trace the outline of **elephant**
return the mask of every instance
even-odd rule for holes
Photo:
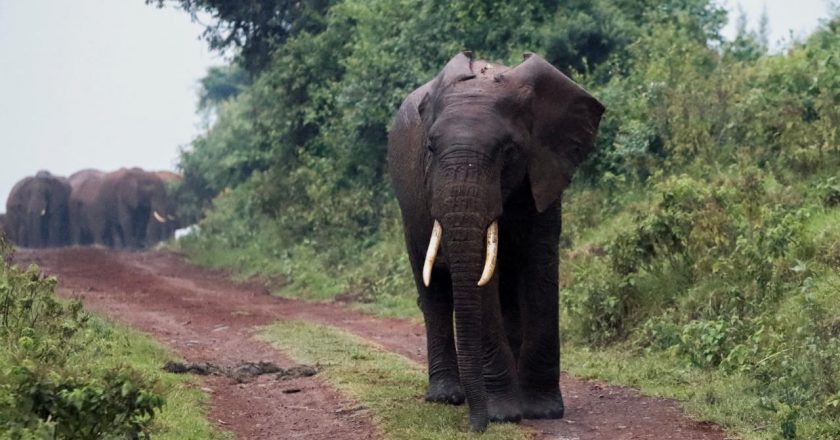
[[[69,207],[70,228],[71,242],[77,245],[90,245],[95,244],[110,245],[110,238],[106,234],[108,224],[105,210],[101,202],[101,193],[106,173],[102,171],[91,169],[87,169],[75,173],[68,178],[71,188]]]
[[[542,58],[529,52],[518,66],[511,68],[474,59],[471,52],[462,52],[450,60],[435,78],[408,94],[395,115],[388,139],[388,170],[402,216],[405,242],[426,328],[429,382],[425,400],[454,404],[468,403],[470,431],[483,432],[489,421],[517,422],[523,418],[562,418],[565,409],[559,383],[559,249],[561,196],[579,165],[592,153],[604,105]]]
[[[47,171],[40,171],[34,176],[26,177],[14,186],[7,200],[6,209],[6,230],[11,241],[19,246],[36,248],[65,246],[69,243],[69,231],[68,204],[70,192],[70,186],[65,178],[52,175]]]
[[[153,172],[155,175],[163,181],[166,188],[168,204],[167,209],[167,222],[163,224],[163,229],[161,233],[165,240],[174,236],[174,231],[182,227],[182,224],[178,216],[173,194],[174,186],[181,182],[183,180],[181,175],[167,170]]]
[[[106,215],[106,233],[112,246],[116,248],[143,248],[154,244],[167,238],[168,230],[164,225],[173,214],[171,204],[167,195],[164,183],[155,173],[147,172],[139,168],[123,168],[105,175],[101,193],[101,202]]]

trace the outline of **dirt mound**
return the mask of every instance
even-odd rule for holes
[[[163,366],[163,370],[171,373],[182,374],[211,375],[224,376],[233,379],[238,383],[242,383],[261,375],[277,373],[274,379],[281,380],[288,380],[303,377],[310,377],[317,374],[317,370],[314,366],[298,365],[284,369],[271,362],[260,361],[256,362],[243,362],[231,367],[220,366],[210,362],[183,362],[169,361]]]

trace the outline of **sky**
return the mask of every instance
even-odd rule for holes
[[[0,211],[4,211],[8,193],[17,181],[42,169],[66,176],[85,168],[112,170],[125,166],[139,166],[146,169],[174,169],[180,146],[187,144],[196,136],[200,119],[195,114],[198,87],[197,82],[211,65],[223,64],[223,60],[211,53],[200,37],[202,25],[191,22],[189,14],[172,7],[158,9],[139,0],[0,0]]]
[[[223,60],[210,52],[199,36],[203,28],[182,11],[169,7],[162,9],[146,5],[143,0],[0,0],[0,211],[5,211],[5,200],[15,182],[42,169],[66,176],[85,168],[112,170],[125,166],[138,166],[148,169],[175,169],[179,147],[187,145],[199,132],[200,118],[195,114],[197,83],[209,66],[222,64]],[[824,0],[726,0],[730,10],[737,11],[738,3],[748,13],[750,26],[755,29],[765,4],[769,19],[771,47],[780,48],[779,41],[788,38],[790,29],[800,38],[815,28],[819,19],[828,15],[828,2]],[[734,36],[734,12],[730,24],[724,31],[724,35]]]
[[[729,23],[723,30],[724,36],[731,40],[735,35],[736,31],[735,23],[739,12],[738,5],[748,16],[748,28],[757,30],[762,11],[766,8],[769,24],[769,43],[771,51],[776,52],[783,48],[791,41],[792,37],[800,40],[816,28],[819,23],[819,19],[829,17],[830,0],[725,0],[721,3],[726,6],[729,11]]]

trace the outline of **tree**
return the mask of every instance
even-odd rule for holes
[[[161,8],[168,3],[173,3],[189,13],[197,21],[201,15],[209,15],[213,21],[207,25],[202,35],[212,49],[224,53],[233,49],[238,62],[251,74],[257,73],[268,65],[273,51],[292,36],[301,32],[317,33],[323,28],[323,16],[333,0],[146,0],[146,4],[154,4]]]

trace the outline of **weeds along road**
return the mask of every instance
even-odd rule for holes
[[[290,358],[256,337],[262,327],[277,321],[294,320],[325,324],[350,332],[383,349],[424,365],[425,341],[423,326],[409,321],[373,318],[339,304],[310,303],[274,297],[260,284],[231,282],[223,273],[190,265],[177,255],[165,252],[129,252],[90,248],[68,248],[49,250],[19,250],[14,257],[18,264],[37,263],[45,273],[59,277],[59,294],[64,297],[81,297],[86,308],[150,334],[187,362],[208,362],[227,369],[243,361],[270,361],[284,368],[296,365]],[[382,438],[375,425],[376,415],[339,393],[318,375],[279,381],[272,375],[264,375],[244,382],[221,376],[205,376],[202,387],[211,395],[208,418],[222,429],[233,432],[238,439],[357,439]],[[566,417],[562,420],[522,422],[527,437],[578,440],[680,439],[725,439],[725,433],[715,425],[693,421],[683,416],[675,403],[669,400],[642,396],[636,391],[573,378],[563,375],[561,384],[566,402]],[[416,399],[406,404],[427,405],[419,394]]]

